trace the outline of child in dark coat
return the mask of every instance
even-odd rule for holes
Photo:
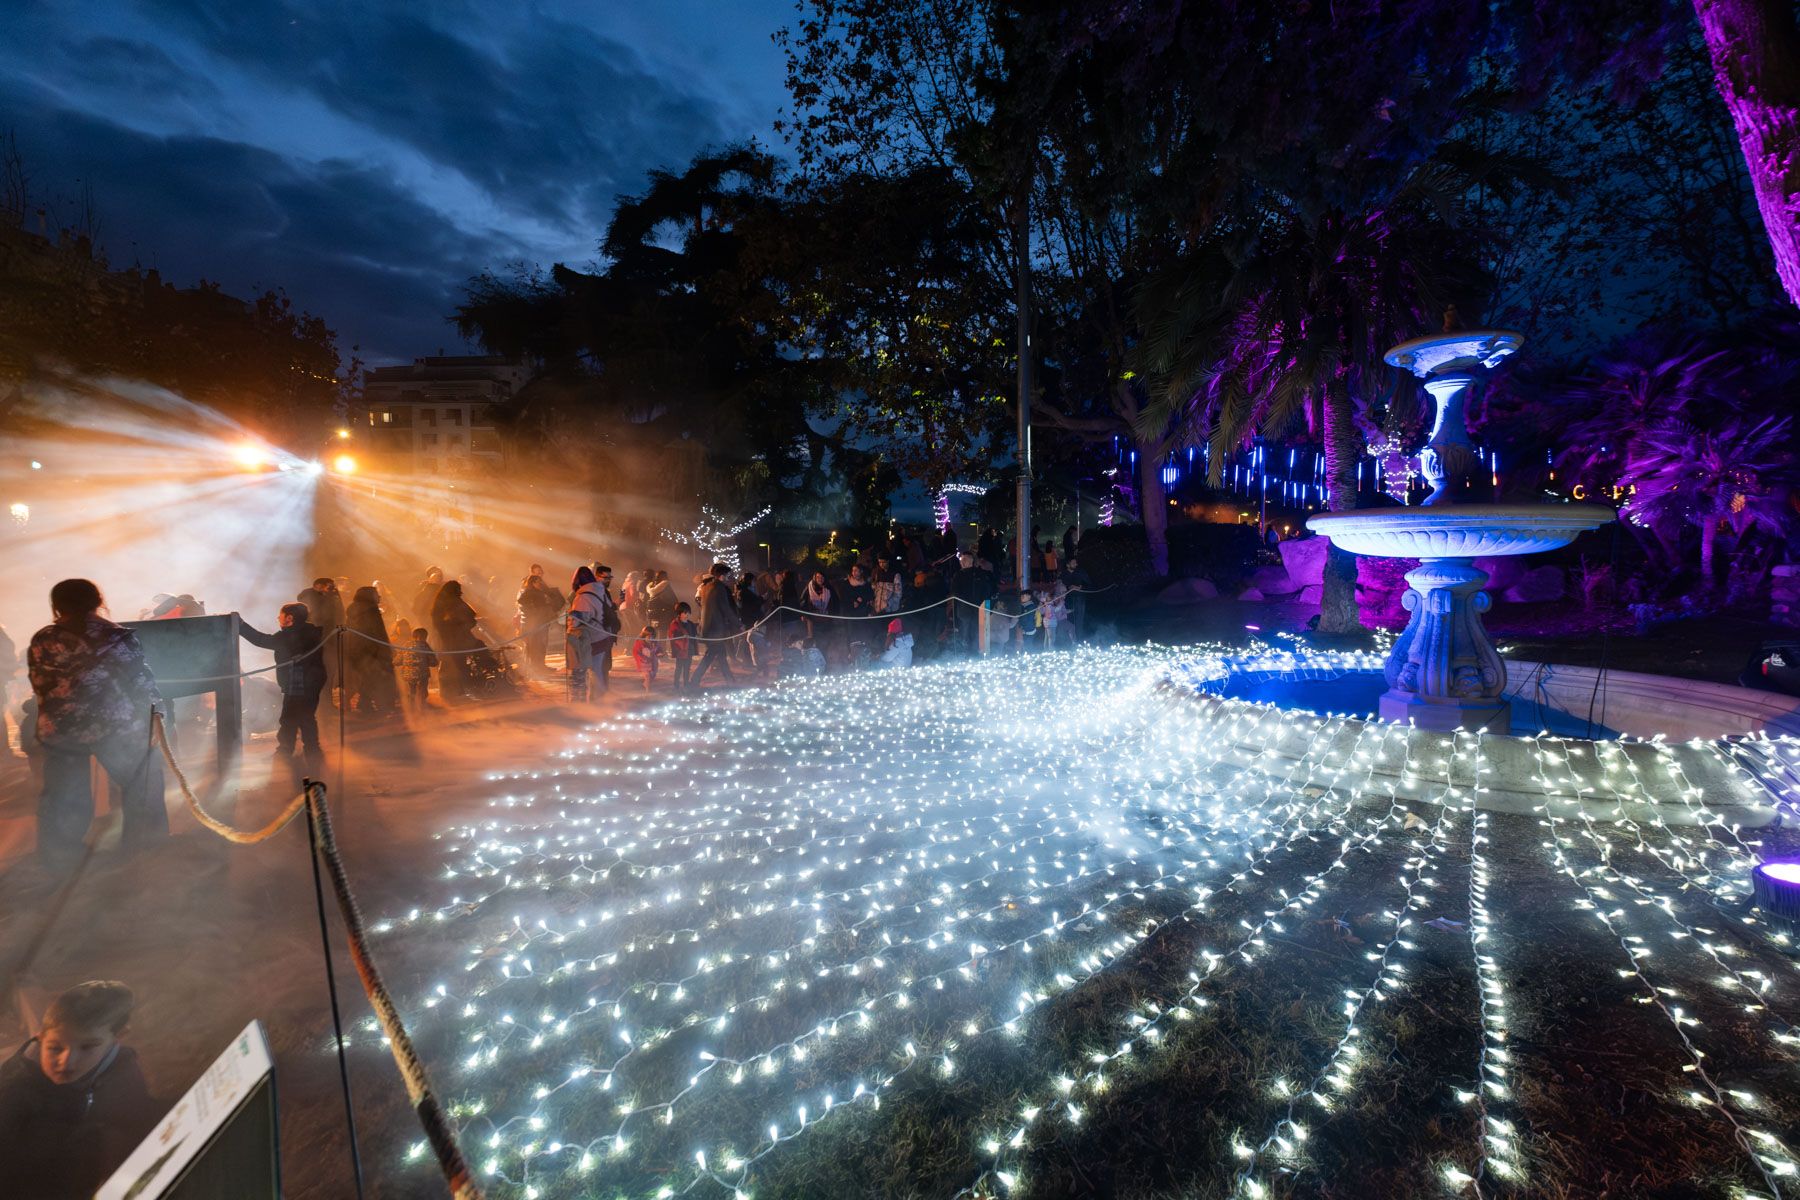
[[[276,680],[283,697],[277,740],[279,754],[293,755],[298,740],[305,740],[308,756],[321,756],[316,711],[327,682],[324,643],[325,631],[310,622],[308,607],[302,603],[284,604],[279,614],[280,627],[275,634],[265,634],[240,621],[240,637],[254,645],[275,652]]]
[[[134,1050],[118,1041],[128,1022],[135,999],[129,988],[117,982],[91,981],[61,994],[46,1011],[42,1031],[0,1067],[0,1147],[4,1148],[6,1194],[40,1200],[71,1200],[90,1197],[155,1126],[162,1111],[150,1095]]]

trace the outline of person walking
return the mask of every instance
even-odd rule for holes
[[[310,623],[306,606],[297,602],[282,606],[278,615],[278,631],[267,635],[239,619],[239,636],[251,644],[273,652],[276,665],[276,681],[283,697],[277,736],[277,754],[291,758],[300,742],[305,744],[305,757],[312,763],[323,760],[316,714],[320,698],[327,684],[325,637],[323,630]]]
[[[698,692],[709,669],[716,663],[727,685],[733,685],[736,681],[730,669],[727,654],[732,636],[739,632],[739,623],[733,598],[726,580],[729,569],[724,563],[715,563],[703,578],[698,597],[700,608],[700,635],[705,647],[701,661],[692,678],[691,690]]]
[[[97,759],[123,797],[122,844],[134,848],[169,835],[162,759],[152,740],[151,712],[164,712],[163,701],[135,633],[98,615],[105,604],[98,587],[87,579],[65,579],[52,586],[49,598],[54,621],[35,633],[26,651],[28,676],[37,705],[35,738],[47,753],[38,810],[38,853],[45,866],[60,872],[76,866],[93,813],[88,762]]]
[[[346,612],[344,657],[345,679],[342,691],[347,711],[354,695],[358,711],[367,716],[396,713],[398,706],[398,695],[394,671],[393,650],[381,612],[379,591],[371,585],[356,590]]]

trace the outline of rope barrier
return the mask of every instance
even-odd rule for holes
[[[185,774],[174,756],[167,738],[161,713],[151,710],[152,735],[159,745],[163,756],[175,779],[190,812],[203,827],[235,844],[250,845],[261,843],[276,835],[305,809],[307,793],[303,790],[270,822],[260,829],[252,831],[240,830],[208,813],[192,791]]]
[[[307,779],[304,788],[314,824],[315,848],[323,859],[337,901],[351,958],[406,1086],[408,1095],[454,1200],[482,1200],[482,1192],[464,1160],[452,1130],[370,952],[363,917],[349,883],[335,839],[324,783]]]
[[[341,916],[352,961],[398,1067],[413,1108],[455,1200],[482,1200],[482,1193],[461,1154],[453,1132],[368,947],[366,927],[336,843],[324,782],[305,779],[301,792],[271,823],[256,831],[242,831],[208,814],[192,791],[168,743],[160,713],[152,712],[152,733],[176,779],[190,811],[205,828],[235,844],[254,844],[270,839],[304,810],[312,827],[312,848],[324,863]]]

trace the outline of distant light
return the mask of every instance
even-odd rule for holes
[[[304,465],[304,469],[305,473],[311,476],[316,476],[322,474],[324,470],[324,465],[315,460],[309,462]]]
[[[347,454],[341,454],[332,459],[332,469],[339,474],[352,474],[357,471],[358,465],[354,457]]]
[[[346,428],[341,428],[337,430],[336,435],[339,439],[347,439],[351,437],[351,431]]]
[[[232,453],[234,460],[242,467],[249,470],[255,470],[270,464],[271,456],[267,448],[254,442],[244,442],[235,447]]]
[[[21,502],[13,502],[9,509],[12,520],[17,524],[24,525],[29,521],[30,509],[28,504]]]
[[[31,469],[36,470],[42,470],[42,463],[37,460],[32,460],[30,464]]]

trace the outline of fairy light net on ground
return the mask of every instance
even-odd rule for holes
[[[1520,885],[1579,925],[1596,973],[1651,1026],[1637,1048],[1667,1086],[1651,1099],[1725,1148],[1690,1168],[1760,1195],[1795,1194],[1792,1150],[1800,985],[1783,938],[1744,904],[1760,838],[1740,820],[1789,803],[1763,782],[1800,765],[1800,745],[1761,739],[1678,745],[1426,734],[1357,717],[1298,712],[1205,694],[1225,674],[1366,670],[1379,656],[1271,652],[1247,658],[1154,647],[1051,655],[787,684],[606,721],[541,769],[499,774],[486,818],[444,833],[442,874],[422,885],[417,906],[378,925],[392,952],[437,979],[408,1010],[492,1195],[533,1197],[808,1194],[905,1170],[929,1194],[1024,1194],[1073,1153],[1131,1154],[1093,1131],[1130,1125],[1140,1095],[1247,1041],[1267,1013],[1305,1013],[1189,1124],[1179,1156],[1147,1173],[1203,1195],[1286,1195],[1328,1164],[1332,1140],[1355,1136],[1364,1076],[1386,1072],[1400,1022],[1444,1021],[1448,1051],[1410,1102],[1430,1128],[1406,1154],[1414,1185],[1451,1193],[1533,1188],[1532,1105],[1550,1073],[1512,1042],[1531,1022],[1535,980],[1522,976]]]

